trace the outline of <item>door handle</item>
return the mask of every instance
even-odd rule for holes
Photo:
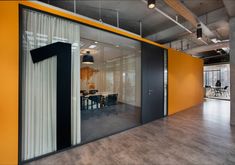
[[[152,95],[151,94],[153,90],[149,89],[148,91],[148,95]]]

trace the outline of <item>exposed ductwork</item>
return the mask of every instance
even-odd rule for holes
[[[229,41],[222,41],[224,42],[220,42],[208,45],[196,47],[191,49],[185,50],[185,52],[189,54],[196,55],[198,53],[204,52],[207,51],[215,50],[229,47]]]

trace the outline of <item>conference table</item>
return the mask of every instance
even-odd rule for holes
[[[87,97],[92,96],[97,96],[102,95],[100,96],[107,97],[107,96],[112,94],[116,94],[118,93],[106,92],[95,92],[97,93],[84,95],[81,93],[81,96]]]
[[[222,95],[222,94],[224,87],[220,87],[212,86],[211,89],[214,96],[216,97],[220,95]]]
[[[118,95],[117,93],[109,92],[97,92],[93,94],[89,94],[85,95],[81,93],[80,96],[81,94],[81,108],[82,110],[93,109],[99,109],[107,105],[109,105],[110,99],[112,103],[117,101],[117,97]],[[106,101],[107,99],[108,101],[108,102]],[[96,106],[96,108],[93,107]]]

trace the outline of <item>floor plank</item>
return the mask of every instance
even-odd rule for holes
[[[82,165],[159,165],[157,164],[182,165],[194,164],[203,165],[231,165],[235,165],[235,127],[230,126],[229,121],[230,102],[221,100],[207,100],[204,104],[178,113],[169,117],[152,122],[135,128],[85,145],[36,161],[29,163],[31,165],[73,165],[77,164]]]

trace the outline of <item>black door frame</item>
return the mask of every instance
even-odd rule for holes
[[[34,158],[23,161],[22,158],[22,81],[23,83],[22,76],[22,61],[23,63],[22,57],[23,51],[22,47],[23,45],[22,41],[23,27],[23,10],[26,9],[39,12],[50,15],[55,17],[60,18],[74,22],[89,27],[114,34],[118,36],[120,36],[134,40],[140,42],[141,45],[142,41],[140,41],[131,37],[120,34],[104,29],[90,25],[64,17],[56,15],[56,14],[49,13],[45,11],[33,8],[25,5],[20,4],[18,5],[19,19],[19,68],[18,76],[19,74],[18,81],[19,79],[18,85],[19,89],[18,90],[18,136],[18,164],[21,165],[49,156],[77,147],[106,137],[131,129],[136,127],[136,126],[120,131],[114,133],[100,138],[83,143],[73,145],[64,149],[51,152]],[[142,88],[142,77],[141,79],[141,90]],[[140,115],[140,121],[142,124],[141,118],[142,118]],[[141,106],[141,114],[142,112],[142,104]],[[141,101],[142,99],[142,93],[141,95]]]

